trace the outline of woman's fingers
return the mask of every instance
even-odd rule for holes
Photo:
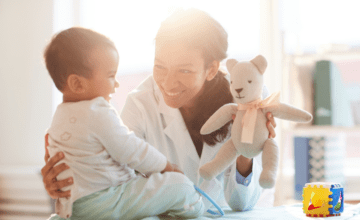
[[[45,147],[49,146],[48,138],[49,134],[47,133],[45,136]]]
[[[267,118],[271,123],[274,128],[276,127],[276,123],[274,118],[272,114],[273,113],[268,112],[267,114]]]
[[[64,158],[64,156],[63,152],[58,152],[56,155],[49,159],[45,166],[42,168],[41,172],[43,177],[46,177],[50,170],[53,169],[54,165],[62,159]]]
[[[61,164],[56,166],[51,169],[47,174],[48,175],[43,176],[43,181],[45,185],[46,185],[52,184],[58,175],[65,170],[70,168],[65,164],[63,163]],[[49,186],[45,186],[47,187]]]
[[[69,168],[65,163],[60,164],[56,166],[53,166],[64,158],[63,152],[59,152],[53,157],[48,160],[47,164],[43,167],[41,171],[43,178],[43,182],[46,189],[46,190],[51,197],[51,198],[55,199],[61,197],[66,197],[70,196],[70,191],[64,192],[58,190],[73,183],[72,177],[64,180],[58,181],[57,182],[56,178],[60,173]]]
[[[46,184],[46,188],[49,190],[47,191],[56,191],[61,192],[60,189],[67,186],[71,185],[73,182],[72,176],[68,178],[63,180],[58,181],[55,179],[53,179],[50,183],[49,182],[47,186]]]
[[[53,199],[68,197],[72,196],[71,195],[70,190],[68,191],[64,191],[66,192],[60,191],[53,191],[49,192],[50,197]]]
[[[47,163],[50,157],[47,147],[49,146],[48,138],[49,134],[47,133],[45,136],[45,155],[44,159],[46,163]]]
[[[269,138],[275,138],[276,136],[275,130],[274,128],[276,127],[276,123],[274,119],[274,118],[270,112],[268,112],[267,115],[267,120],[268,118],[267,124],[267,128],[269,131]]]
[[[70,185],[74,183],[72,177],[62,180],[58,181],[56,180],[56,176],[64,170],[69,168],[64,164],[60,164],[52,169],[48,174],[43,180],[46,190],[50,196],[54,199],[62,197],[69,197],[70,195],[70,191],[63,192],[59,189]]]
[[[44,159],[46,163],[47,163],[50,157],[48,153],[45,153]]]
[[[54,156],[50,158],[50,156],[47,147],[49,146],[48,137],[49,134],[46,134],[45,137],[45,157],[44,157],[46,164],[42,169],[41,171],[43,178],[43,182],[46,189],[51,198],[55,199],[65,197],[70,197],[71,193],[70,190],[64,192],[60,190],[62,188],[70,185],[73,184],[73,178],[71,177],[64,180],[58,181],[57,182],[56,178],[60,173],[69,168],[65,163],[62,163],[56,166],[54,165],[56,164],[64,158],[64,156],[63,152],[59,152]]]

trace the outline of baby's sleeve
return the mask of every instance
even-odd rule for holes
[[[140,172],[148,175],[155,172],[159,172],[166,168],[167,158],[155,148],[140,138],[139,138],[124,125],[116,111],[109,103],[102,103],[94,108],[94,120],[92,120],[92,128],[95,136],[103,145],[113,159],[118,162],[127,164],[130,167]]]

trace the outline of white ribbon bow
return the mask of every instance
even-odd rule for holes
[[[238,110],[246,110],[246,112],[243,118],[242,123],[242,127],[243,127],[242,131],[241,142],[243,143],[247,143],[252,144],[253,142],[254,131],[256,122],[257,115],[257,111],[259,108],[263,108],[271,106],[278,105],[280,101],[280,92],[276,92],[278,93],[273,93],[272,95],[265,99],[264,100],[258,99],[252,102],[245,104],[238,104]]]

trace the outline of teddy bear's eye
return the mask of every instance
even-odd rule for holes
[[[250,80],[247,82],[251,83],[253,81]]]

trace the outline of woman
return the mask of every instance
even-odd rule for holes
[[[220,24],[206,13],[195,9],[176,12],[163,22],[155,38],[155,57],[153,73],[128,95],[125,105],[121,113],[121,117],[125,125],[139,137],[143,138],[161,152],[198,186],[205,188],[212,185],[211,196],[221,205],[228,205],[234,210],[239,211],[251,209],[257,203],[262,190],[259,185],[258,181],[261,169],[258,161],[239,156],[234,164],[210,183],[202,179],[198,173],[199,167],[212,159],[223,144],[229,137],[231,123],[226,124],[220,129],[208,135],[200,135],[200,128],[213,113],[224,104],[233,102],[226,75],[219,70],[220,62],[225,58],[228,45],[226,32]],[[62,192],[57,190],[72,183],[65,180],[56,182],[56,176],[68,167],[64,164],[53,167],[61,158],[59,154],[50,159],[45,155],[46,164],[42,170],[44,184],[47,191],[52,198],[66,197],[71,192]],[[274,119],[269,115],[267,125],[269,132],[269,137],[275,137],[274,129],[275,125]]]

